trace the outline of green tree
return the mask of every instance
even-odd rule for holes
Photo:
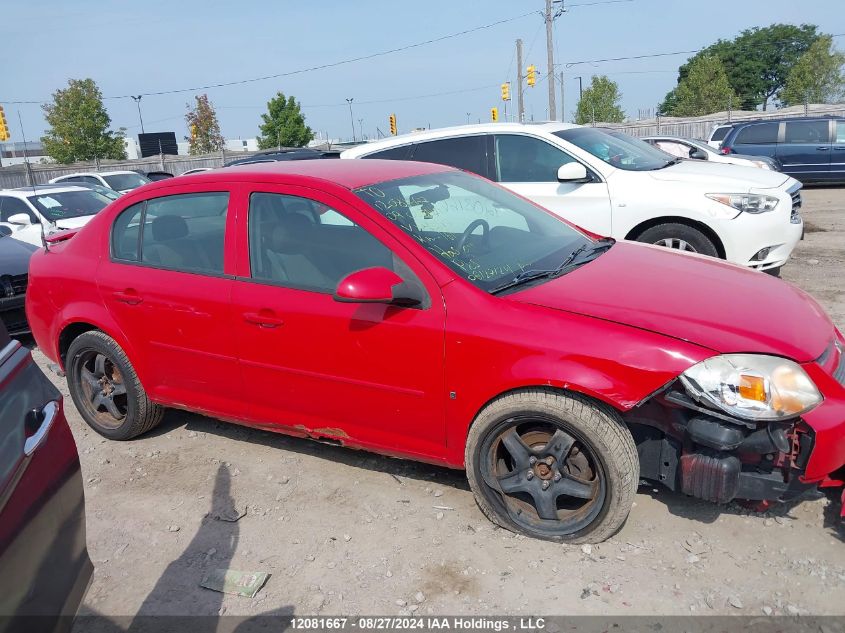
[[[752,110],[761,104],[766,110],[770,103],[781,91],[791,69],[799,59],[819,37],[816,25],[805,25],[774,24],[768,27],[748,29],[732,40],[720,40],[700,51],[679,68],[678,85],[686,77],[693,63],[706,56],[715,56],[721,61],[729,81],[742,109]]]
[[[267,112],[261,115],[260,134],[258,138],[258,145],[260,149],[268,149],[279,146],[288,147],[300,147],[304,146],[313,139],[314,135],[310,127],[305,124],[305,118],[301,111],[301,105],[291,96],[286,98],[283,93],[279,92],[267,104]]]
[[[584,124],[594,122],[622,122],[625,117],[620,105],[621,97],[617,84],[604,75],[593,76],[590,86],[585,89],[578,103],[575,115],[575,123]]]
[[[224,145],[224,141],[214,107],[205,94],[195,96],[195,107],[191,109],[190,104],[186,105],[187,111],[185,118],[190,134],[187,138],[189,142],[189,152],[192,156],[212,153],[220,151]]]
[[[811,45],[807,52],[802,55],[791,69],[780,97],[781,101],[788,105],[802,104],[806,101],[810,103],[828,103],[835,102],[842,98],[845,87],[845,78],[842,71],[845,64],[845,54],[834,49],[831,35],[823,35]]]
[[[674,92],[674,102],[669,113],[672,116],[699,116],[728,109],[729,106],[737,101],[727,77],[723,66],[719,59],[713,55],[699,57],[690,65],[687,75],[679,84]]]
[[[67,88],[57,90],[53,95],[53,101],[42,106],[49,129],[41,139],[47,154],[60,163],[65,164],[84,160],[125,159],[124,130],[120,129],[116,132],[110,130],[111,120],[103,104],[102,95],[94,80],[89,79],[69,79]]]

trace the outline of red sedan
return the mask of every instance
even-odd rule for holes
[[[839,485],[845,457],[845,365],[842,336],[813,298],[780,280],[708,258],[590,236],[522,198],[476,176],[433,164],[375,161],[307,161],[243,166],[150,184],[121,197],[78,232],[64,235],[32,258],[27,313],[38,345],[66,370],[73,400],[87,422],[108,439],[127,440],[156,426],[166,407],[182,408],[247,425],[465,469],[481,509],[498,524],[536,537],[573,542],[605,540],[623,525],[641,478],[711,501],[788,499],[821,485]]]

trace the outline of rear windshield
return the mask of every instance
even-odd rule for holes
[[[721,141],[724,139],[728,132],[732,128],[728,126],[723,126],[725,127],[720,127],[715,130],[712,135],[710,141]]]
[[[108,183],[109,187],[117,191],[123,191],[139,187],[150,182],[148,178],[136,173],[129,173],[125,174],[120,174],[104,175],[103,178]]]
[[[64,219],[94,215],[110,203],[110,199],[92,190],[85,190],[81,191],[69,191],[30,196],[28,200],[34,205],[40,214],[52,222]]]

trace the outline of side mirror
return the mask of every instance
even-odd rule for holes
[[[399,286],[404,284],[404,280],[394,272],[384,267],[374,267],[357,271],[348,275],[340,281],[333,296],[335,301],[350,303],[377,303],[403,305],[415,305],[419,303],[419,299],[404,294]]]
[[[11,215],[8,219],[8,223],[21,226],[28,226],[32,223],[30,218],[28,214],[24,213],[19,213]]]
[[[585,166],[578,162],[574,161],[560,166],[557,176],[559,182],[588,182],[588,175]]]
[[[698,148],[691,148],[689,152],[689,158],[696,160],[708,160],[707,152]]]

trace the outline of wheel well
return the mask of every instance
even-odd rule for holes
[[[72,323],[65,327],[59,335],[59,356],[64,367],[67,352],[73,340],[82,334],[86,332],[100,329],[90,323],[78,322]]]
[[[720,258],[725,259],[726,255],[724,247],[720,239],[713,229],[701,222],[684,217],[674,216],[664,216],[647,220],[637,225],[626,235],[625,239],[631,240],[635,240],[645,231],[658,225],[668,223],[675,223],[687,225],[702,232],[712,241],[716,248]]]

